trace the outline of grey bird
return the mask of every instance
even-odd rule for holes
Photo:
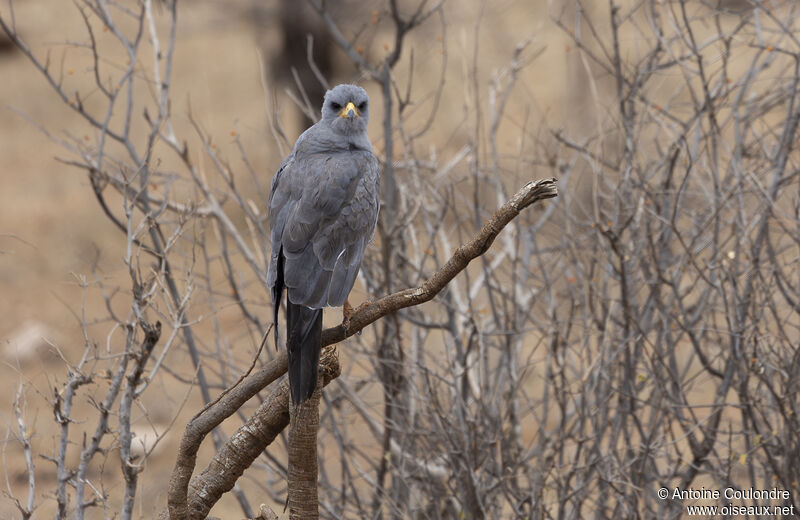
[[[343,84],[326,92],[322,108],[322,118],[299,137],[292,152],[281,164],[273,179],[269,201],[271,256],[267,280],[272,295],[275,326],[275,341],[278,346],[278,317],[284,287],[287,294],[286,310],[288,367],[290,390],[293,403],[300,404],[312,395],[316,386],[321,340],[323,306],[343,306],[354,283],[362,262],[365,247],[372,237],[376,226],[380,202],[380,185],[379,166],[366,132],[369,114],[369,101],[366,91],[359,86]]]

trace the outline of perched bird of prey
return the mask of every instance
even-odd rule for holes
[[[366,133],[369,114],[369,101],[366,91],[357,85],[337,85],[326,93],[322,108],[322,118],[299,137],[292,152],[282,163],[273,179],[269,202],[271,257],[267,280],[273,300],[276,346],[278,314],[284,288],[287,293],[286,305],[288,368],[292,401],[297,405],[309,398],[315,389],[320,351],[323,307],[344,305],[354,283],[362,261],[364,250],[375,230],[379,208],[379,166]]]

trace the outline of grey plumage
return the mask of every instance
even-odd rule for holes
[[[293,402],[299,403],[310,397],[316,385],[323,306],[342,306],[353,286],[363,257],[364,249],[374,233],[379,209],[379,167],[366,133],[369,111],[368,97],[363,89],[354,85],[339,85],[326,93],[322,109],[322,119],[308,129],[298,138],[293,151],[282,163],[273,179],[269,203],[271,257],[267,280],[273,297],[276,345],[278,313],[284,287],[287,291],[287,345],[290,387]]]

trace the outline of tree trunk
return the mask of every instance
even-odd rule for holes
[[[317,448],[317,433],[319,425],[319,403],[321,395],[321,370],[317,382],[317,386],[311,398],[297,406],[290,402],[289,462],[288,489],[288,504],[291,520],[319,519],[317,480],[318,471]]]

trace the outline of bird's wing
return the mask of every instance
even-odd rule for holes
[[[290,187],[286,181],[282,181],[287,165],[291,164],[294,159],[294,155],[290,153],[284,160],[273,177],[268,206],[270,227],[271,256],[267,276],[267,284],[271,289],[275,289],[278,276],[280,247],[280,241],[287,218],[288,213],[297,201],[293,199]],[[282,282],[280,288],[282,292]]]
[[[278,254],[283,254],[283,281],[292,302],[314,308],[342,305],[354,283],[363,255],[364,248],[374,232],[379,203],[378,166],[375,157],[369,152],[341,152],[325,154],[318,153],[288,160],[275,178],[270,199],[271,239],[273,250],[268,282],[274,284],[277,274],[273,272],[273,265],[277,268]]]

